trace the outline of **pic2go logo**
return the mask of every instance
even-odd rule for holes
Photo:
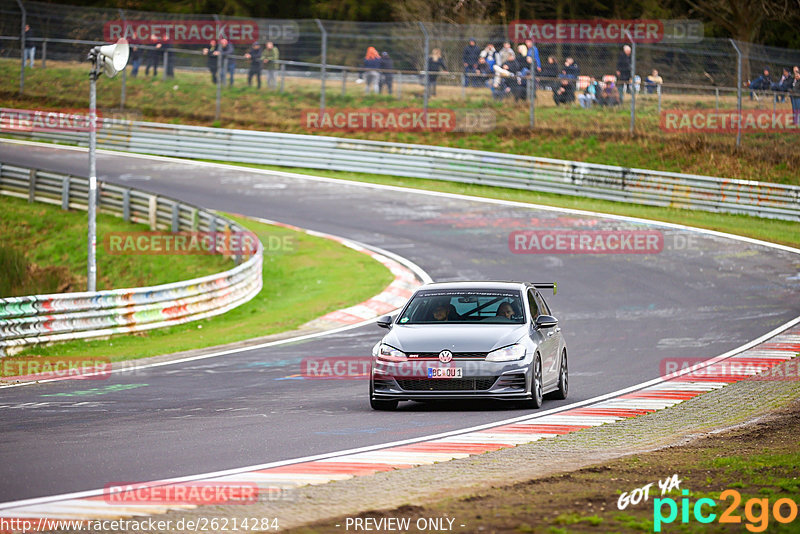
[[[744,510],[745,526],[748,531],[757,533],[765,531],[769,527],[770,512],[776,521],[785,524],[790,523],[796,519],[798,514],[798,506],[792,499],[786,498],[778,499],[771,507],[768,498],[751,498],[744,503]],[[681,523],[686,524],[690,522],[690,514],[698,523],[707,524],[717,520],[717,515],[710,510],[717,506],[717,502],[710,498],[700,498],[692,505],[687,497],[689,492],[685,488],[682,492],[683,497],[680,505]],[[671,524],[678,518],[679,506],[675,499],[669,498],[656,498],[653,503],[654,509],[653,518],[654,532],[662,532],[662,524]],[[735,490],[729,489],[722,492],[718,498],[722,501],[726,501],[730,498],[732,502],[719,517],[718,523],[742,524],[742,517],[735,513],[742,501],[740,493]]]

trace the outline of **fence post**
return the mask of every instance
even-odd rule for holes
[[[21,57],[20,82],[20,94],[24,94],[25,66],[25,34],[26,18],[27,14],[21,0],[17,0],[17,3],[21,11],[21,28],[20,41],[21,51],[20,49]]]
[[[656,87],[657,89],[658,107],[658,111],[659,119],[661,115],[662,103],[662,84],[658,83]]]
[[[283,93],[284,91],[284,87],[286,67],[285,63],[281,63],[280,70],[281,74],[280,83],[280,92]]]
[[[157,197],[154,195],[150,195],[148,198],[148,220],[149,226],[151,231],[157,231]]]
[[[124,111],[126,100],[126,84],[127,64],[122,72],[121,86],[120,103],[120,111]],[[120,18],[123,24],[123,35],[126,35],[126,21],[123,9],[118,10]]]
[[[31,203],[35,202],[37,170],[35,169],[29,169],[29,187],[28,202]]]
[[[630,122],[629,132],[632,136],[635,131],[635,97],[636,93],[635,89],[636,69],[636,41],[629,35],[632,44],[631,63],[631,81],[630,85],[631,99]]]
[[[728,39],[738,55],[737,73],[737,112],[739,120],[737,122],[737,131],[736,146],[739,147],[741,143],[741,133],[742,111],[742,55],[741,51],[733,39]]]
[[[429,81],[428,70],[429,44],[429,35],[426,28],[422,22],[418,22],[418,23],[424,34],[424,51],[423,66],[424,86],[423,109],[427,113],[429,97]]]
[[[174,201],[172,205],[171,218],[171,231],[176,234],[179,230],[179,203]]]
[[[163,64],[162,77],[162,81],[166,81],[167,79],[168,64],[169,58],[169,53],[168,49],[165,49],[163,53]]]
[[[397,82],[396,86],[397,90],[395,96],[399,100],[402,96],[402,71],[398,71],[397,76]]]
[[[131,209],[130,200],[130,189],[124,189],[122,194],[123,210],[123,220],[126,222],[130,222],[130,207]]]
[[[221,93],[222,85],[225,75],[223,71],[222,56],[222,52],[220,44],[220,35],[219,18],[217,14],[213,15],[215,22],[215,37],[217,49],[217,82],[215,102],[215,121],[221,121]]]
[[[719,112],[719,89],[717,86],[715,89],[715,111],[718,112]]]
[[[536,94],[535,90],[536,78],[535,76],[536,68],[535,60],[532,65],[530,82],[528,91],[529,101],[529,128],[534,130],[535,126],[535,102]]]
[[[327,42],[327,33],[320,19],[315,19],[322,35],[321,52],[321,82],[320,105],[320,111],[324,112],[326,103],[325,100],[326,70]]]
[[[71,177],[68,175],[63,178],[62,185],[62,210],[67,211],[69,210],[70,196],[70,189]]]
[[[342,71],[342,90],[341,92],[342,96],[346,96],[346,89],[347,73],[348,75],[347,71],[343,66]]]
[[[42,42],[42,70],[46,69],[47,49],[47,41],[45,38]]]

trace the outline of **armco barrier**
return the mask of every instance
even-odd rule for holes
[[[707,211],[737,213],[790,220],[800,220],[800,187],[760,182],[645,170],[473,150],[317,136],[202,127],[131,121],[104,120],[98,134],[98,146],[102,148],[158,155],[369,173],[422,178],[513,188],[659,206],[698,209]],[[88,132],[11,132],[23,137],[88,145]]]
[[[235,256],[237,266],[230,270],[201,278],[149,287],[88,292],[0,298],[0,355],[7,354],[26,345],[127,333],[174,325],[218,315],[249,301],[261,290],[263,249],[259,242],[257,252],[242,262],[243,258]],[[120,216],[126,220],[148,224],[151,230],[230,232],[240,232],[245,230],[229,219],[179,201],[128,188],[100,182],[97,201],[98,210]],[[59,205],[63,208],[87,209],[88,179],[0,163],[0,193],[35,201]]]

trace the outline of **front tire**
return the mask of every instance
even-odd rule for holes
[[[374,399],[373,394],[373,387],[372,380],[370,380],[370,386],[369,390],[370,400],[370,405],[373,410],[380,411],[392,411],[396,409],[398,405],[399,400],[380,400]]]
[[[531,399],[522,402],[522,407],[530,409],[539,409],[543,403],[543,392],[542,369],[541,359],[537,353],[534,359],[532,372],[531,385]]]
[[[568,388],[569,384],[568,379],[568,362],[566,349],[562,353],[558,384],[558,389],[550,394],[550,398],[558,400],[563,400],[567,398],[568,394]]]

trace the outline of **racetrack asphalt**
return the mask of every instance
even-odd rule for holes
[[[545,409],[568,404],[658,377],[664,359],[712,357],[743,344],[800,315],[800,256],[761,245],[679,229],[652,227],[635,222],[324,180],[237,168],[102,153],[98,154],[98,179],[162,194],[209,208],[261,217],[341,236],[386,249],[416,262],[437,281],[453,279],[558,281],[558,295],[545,297],[561,323],[570,351],[570,399],[546,402]],[[299,343],[251,350],[225,356],[114,375],[105,380],[72,380],[0,390],[0,502],[99,488],[112,483],[163,479],[294,458],[438,433],[509,418],[527,412],[498,403],[460,403],[440,406],[404,402],[396,413],[373,412],[369,407],[365,380],[299,380],[301,359],[322,356],[366,356],[383,331],[372,325]],[[509,249],[509,233],[518,230],[556,231],[571,229],[604,230],[662,230],[664,250],[653,254],[513,254]],[[86,152],[0,142],[0,161],[86,176],[88,167]]]

